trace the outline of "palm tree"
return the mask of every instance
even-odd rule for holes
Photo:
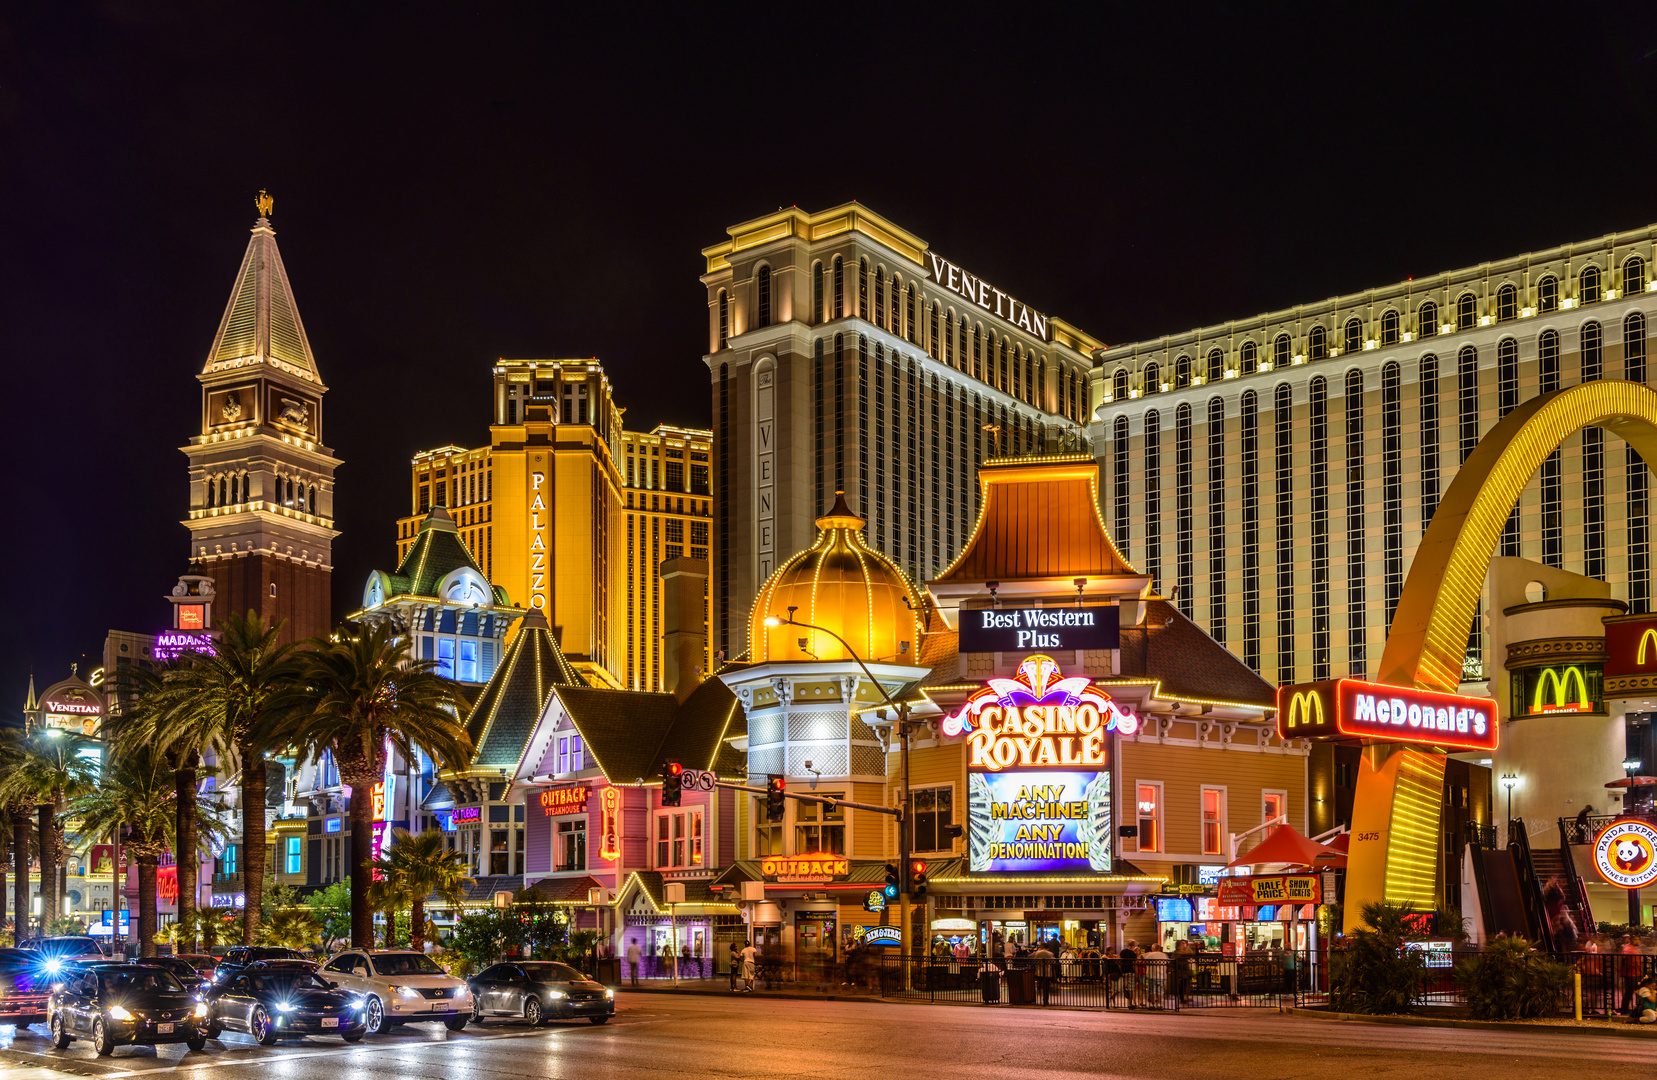
[[[320,936],[322,928],[315,916],[307,907],[277,909],[262,927],[261,940],[263,944],[299,950],[311,948]]]
[[[66,800],[97,784],[97,766],[79,751],[92,744],[72,732],[54,728],[39,728],[20,739],[21,752],[13,769],[0,777],[0,804],[32,803],[38,816],[38,856],[40,868],[41,928],[49,926],[58,916],[60,893],[58,870],[68,852],[63,838]]]
[[[427,897],[434,894],[453,910],[458,910],[464,900],[466,886],[474,880],[467,875],[468,861],[463,853],[448,848],[446,835],[440,830],[427,830],[417,836],[401,828],[393,830],[393,843],[383,860],[376,864],[376,868],[401,881],[410,899],[411,915],[411,948],[423,950],[427,927],[425,904]]]
[[[281,623],[271,628],[256,613],[232,614],[221,623],[212,654],[200,654],[166,681],[166,707],[156,721],[156,746],[163,751],[184,756],[210,745],[231,748],[240,771],[241,847],[245,899],[242,933],[243,941],[257,940],[266,856],[266,752],[272,747],[271,728],[285,697],[294,690],[295,646],[278,644]]]
[[[346,623],[331,641],[317,641],[312,651],[300,654],[301,688],[281,716],[280,736],[310,760],[330,754],[339,769],[341,781],[351,787],[351,879],[359,884],[372,881],[372,786],[383,778],[389,741],[411,761],[421,747],[439,763],[469,763],[471,747],[461,719],[467,706],[456,683],[435,673],[435,661],[414,659],[409,640],[384,624],[372,626]],[[352,947],[371,947],[373,909],[367,887],[352,889]]]
[[[139,867],[138,928],[140,956],[156,956],[155,937],[157,926],[157,871],[160,857],[169,845],[175,826],[173,777],[164,756],[150,747],[131,747],[113,756],[97,787],[80,793],[70,801],[67,810],[81,819],[80,833],[85,847],[126,825],[128,833],[125,843]]]
[[[401,876],[393,873],[389,864],[381,860],[374,860],[369,864],[373,875],[369,888],[369,903],[371,910],[385,911],[386,917],[385,949],[396,947],[395,932],[398,911],[411,903],[411,894]]]
[[[27,936],[30,901],[29,877],[31,841],[31,815],[34,809],[33,795],[26,791],[18,791],[4,798],[4,811],[11,828],[13,888],[13,945],[19,944]],[[20,729],[8,728],[0,731],[0,776],[12,775],[21,767],[26,755],[26,737]]]

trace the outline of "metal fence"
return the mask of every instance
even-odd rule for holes
[[[1052,959],[1022,958],[975,960],[887,955],[870,958],[869,967],[883,996],[907,1000],[993,1004],[1073,1006],[1125,1010],[1176,1011],[1183,1009],[1229,1007],[1272,1007],[1297,1000],[1312,989],[1315,973],[1306,954],[1280,952],[1239,958],[1214,955],[1126,961],[1114,958]]]

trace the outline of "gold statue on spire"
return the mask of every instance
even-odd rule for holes
[[[261,189],[256,199],[256,206],[262,218],[268,218],[271,214],[273,208],[274,202],[273,198],[269,195],[265,189]]]

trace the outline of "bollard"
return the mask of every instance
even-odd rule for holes
[[[1580,972],[1573,973],[1574,995],[1574,1006],[1575,1020],[1580,1023],[1583,1019],[1582,1008],[1582,977]]]

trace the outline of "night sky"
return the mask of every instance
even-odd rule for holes
[[[325,383],[325,439],[338,453],[335,612],[355,604],[368,571],[393,565],[395,517],[407,510],[407,459],[420,448],[487,442],[489,365],[495,357],[600,357],[633,426],[709,424],[702,247],[723,240],[727,226],[792,203],[816,211],[854,198],[926,238],[938,252],[1032,305],[1119,343],[1657,222],[1657,6],[1423,4],[1354,14],[1332,5],[1143,6],[1074,17],[1066,7],[955,5],[909,16],[898,5],[768,6],[743,19],[732,6],[589,6],[232,4],[122,0],[97,4],[15,4],[0,10],[0,341],[12,519],[0,542],[11,611],[0,623],[0,720],[17,720],[31,667],[43,689],[85,654],[95,667],[106,630],[164,628],[169,587],[187,566],[185,441],[199,429],[199,372],[230,293],[262,186],[277,200],[272,222]]]

